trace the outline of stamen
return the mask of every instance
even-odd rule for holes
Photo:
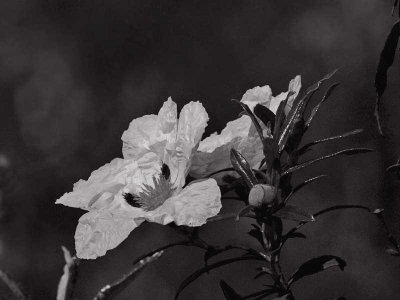
[[[168,165],[164,163],[163,164],[161,170],[162,175],[163,175],[166,180],[169,180],[170,176],[170,170]]]
[[[158,179],[154,177],[153,178],[154,187],[146,184],[143,185],[143,190],[139,194],[140,200],[139,200],[142,208],[147,211],[151,211],[157,208],[163,204],[168,198],[172,196],[174,190],[171,183],[162,176],[161,175]]]
[[[129,193],[124,193],[123,196],[127,203],[133,207],[141,208],[146,211],[150,211],[154,210],[160,206],[169,198],[173,195],[174,190],[173,186],[169,180],[170,176],[170,170],[167,164],[163,164],[161,170],[161,175],[157,178],[153,176],[153,185],[145,184],[142,185],[142,190],[137,195]]]
[[[133,207],[141,208],[140,198],[137,196],[130,193],[124,193],[123,196],[127,203]]]

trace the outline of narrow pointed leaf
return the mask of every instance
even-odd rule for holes
[[[64,252],[65,265],[63,270],[63,274],[59,282],[57,292],[57,300],[68,300],[72,299],[73,293],[77,278],[79,262],[79,259],[75,257],[72,257],[69,251],[66,247],[62,246],[63,254]]]
[[[256,239],[262,246],[263,244],[263,238],[262,234],[261,229],[258,225],[252,224],[253,228],[248,233],[248,234]]]
[[[317,91],[324,82],[329,79],[335,74],[337,70],[333,71],[325,76],[319,81],[310,87],[302,98],[294,104],[289,114],[284,123],[283,128],[278,140],[278,152],[281,153],[286,145],[288,139],[295,124],[297,119],[301,117],[306,107],[308,102],[311,98],[313,94]]]
[[[298,222],[310,222],[315,221],[314,216],[309,213],[296,206],[292,205],[287,205],[282,208],[274,213],[273,215],[280,218],[288,220],[290,220]]]
[[[285,294],[285,295],[278,297],[277,297],[272,300],[289,300],[290,294]]]
[[[392,16],[394,16],[394,11],[395,11],[398,4],[399,4],[399,0],[394,0],[392,8]],[[400,17],[400,12],[399,15]]]
[[[382,96],[386,88],[387,84],[387,71],[393,64],[398,42],[400,35],[400,20],[393,25],[393,26],[386,40],[385,44],[381,53],[375,79],[375,85],[377,96],[380,97]]]
[[[257,104],[254,109],[254,113],[265,125],[266,127],[269,122],[271,125],[271,132],[275,131],[274,130],[275,122],[275,114],[270,110],[266,107],[262,105],[258,104]]]
[[[242,102],[237,100],[232,100],[235,102],[236,102],[241,105],[241,106],[246,113],[251,119],[254,125],[261,140],[262,142],[264,139],[262,129],[257,119],[253,113],[250,109],[246,104]]]
[[[243,298],[230,286],[223,280],[220,281],[220,286],[222,290],[225,297],[225,299],[230,300],[242,300]]]
[[[307,121],[306,120],[305,126],[308,128],[310,125],[313,119],[317,113],[321,105],[329,98],[333,91],[339,84],[340,83],[334,83],[334,84],[330,86],[321,100],[313,109]]]
[[[247,206],[243,208],[238,212],[236,217],[235,220],[238,221],[240,220],[240,218],[246,215],[250,212],[252,211],[253,207],[251,205],[247,205]]]
[[[389,255],[394,256],[400,256],[400,252],[396,249],[389,247],[391,248],[386,248],[386,251]]]
[[[294,187],[290,193],[286,198],[284,201],[286,203],[292,196],[293,195],[298,191],[302,189],[302,188],[315,181],[322,178],[326,177],[328,176],[323,174],[306,180]]]
[[[230,157],[232,165],[236,171],[242,178],[246,183],[249,188],[252,188],[256,183],[257,185],[257,180],[251,169],[251,168],[249,164],[243,156],[236,150],[232,148]]]
[[[254,260],[260,260],[260,258],[253,256],[242,256],[240,257],[232,258],[220,261],[210,265],[206,268],[206,267],[201,268],[197,270],[191,274],[183,281],[179,287],[175,296],[175,300],[177,300],[182,291],[189,285],[205,273],[206,273],[211,270],[239,261]]]
[[[253,249],[240,246],[228,245],[221,247],[213,247],[209,246],[204,254],[204,265],[207,270],[207,274],[208,272],[208,261],[212,258],[222,253],[232,250],[239,250],[246,251],[245,255],[246,254],[249,254],[259,256],[261,255],[261,251],[260,253],[256,252],[251,252],[254,250]]]
[[[306,276],[309,276],[325,270],[332,267],[337,266],[343,271],[347,263],[341,258],[337,256],[329,255],[322,255],[324,256],[317,257],[309,260],[301,265],[294,273],[288,281],[289,285],[293,283]]]
[[[379,62],[375,78],[376,97],[375,110],[374,114],[376,118],[378,126],[379,133],[383,136],[380,119],[380,113],[379,115],[380,107],[380,101],[383,94],[386,88],[387,84],[387,74],[388,70],[393,64],[398,42],[400,35],[400,20],[393,25],[393,26],[386,40],[385,44],[381,53]]]
[[[302,155],[311,147],[318,144],[334,140],[340,139],[351,136],[356,135],[364,131],[362,130],[364,129],[356,129],[339,135],[326,138],[318,140],[308,143],[298,150],[296,151],[298,155]]]
[[[285,100],[280,103],[277,110],[275,119],[275,123],[274,128],[273,135],[276,140],[278,140],[278,137],[281,131],[282,127],[285,122],[286,116],[284,110],[286,106],[288,99],[293,94],[289,92]]]
[[[400,171],[400,164],[396,164],[389,166],[386,170],[386,172],[396,172]]]
[[[368,211],[366,212],[371,212],[371,211],[368,207],[361,205],[334,205],[336,206],[329,207],[319,211],[313,215],[316,217],[331,211],[346,209],[360,209]]]
[[[304,233],[297,232],[293,232],[288,234],[284,237],[287,239],[294,238],[299,238],[306,239],[306,235],[302,234]]]
[[[130,272],[126,274],[120,279],[111,285],[107,285],[101,289],[95,297],[94,300],[103,300],[108,299],[106,300],[116,299],[119,293],[125,289],[133,280],[137,278],[137,277],[146,266],[151,263],[158,259],[163,253],[163,251],[159,251],[152,255],[145,258],[141,260],[136,264],[135,264]]]
[[[282,173],[282,177],[283,176],[306,167],[317,162],[337,156],[342,155],[352,155],[366,153],[371,152],[374,150],[367,148],[351,148],[343,150],[330,154],[316,159],[310,160],[295,166],[289,168]]]
[[[278,291],[276,288],[272,287],[272,288],[265,289],[245,296],[242,298],[245,299],[259,300],[263,299],[268,296],[272,295],[276,293],[278,293]]]

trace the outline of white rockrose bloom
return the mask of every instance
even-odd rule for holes
[[[219,187],[214,179],[193,182],[184,187],[187,174],[191,165],[191,161],[208,121],[208,115],[200,102],[190,102],[183,107],[178,120],[176,104],[170,98],[164,104],[157,115],[147,115],[133,120],[128,129],[123,134],[123,159],[117,158],[93,172],[86,181],[81,180],[74,184],[73,191],[65,194],[55,202],[68,206],[89,210],[80,218],[75,235],[75,243],[78,258],[93,259],[104,255],[106,251],[114,248],[127,238],[131,231],[145,221],[155,222],[163,225],[174,222],[178,225],[199,226],[205,224],[207,219],[218,214],[221,208],[221,196]]]
[[[219,170],[232,167],[230,160],[230,149],[234,148],[244,156],[252,168],[258,168],[264,156],[262,143],[252,122],[249,116],[244,115],[237,119],[227,123],[227,125],[220,134],[214,133],[200,142],[197,152],[195,153],[190,171],[190,175],[196,178],[202,178]],[[281,102],[285,100],[289,92],[293,93],[289,98],[285,110],[286,115],[292,106],[295,98],[297,97],[301,87],[301,78],[299,74],[295,78],[290,81],[288,91],[273,97],[271,89],[268,85],[261,87],[256,87],[246,91],[241,100],[243,103],[247,104],[252,111],[257,104],[261,104],[269,109],[275,114]],[[220,179],[223,175],[228,173],[225,172],[214,176],[216,179]],[[231,175],[236,174],[232,172]]]

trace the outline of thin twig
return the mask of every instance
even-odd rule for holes
[[[11,292],[12,292],[16,299],[21,300],[28,300],[29,298],[22,292],[17,283],[10,278],[4,271],[0,270],[0,278],[7,286]]]
[[[114,298],[119,293],[137,277],[144,268],[150,263],[158,259],[163,253],[163,251],[160,251],[139,261],[133,268],[130,272],[126,274],[120,279],[111,285],[107,285],[101,289],[95,297],[94,300],[106,300],[104,299],[110,300]]]
[[[69,251],[66,247],[62,246],[63,251],[65,260],[64,272],[59,282],[57,292],[57,300],[68,300],[72,299],[75,285],[77,280],[79,260],[77,257],[72,257]]]

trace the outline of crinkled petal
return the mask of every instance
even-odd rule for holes
[[[150,148],[156,135],[157,127],[157,121],[158,117],[155,115],[147,115],[142,117],[135,119],[131,122],[128,129],[124,132],[122,136],[123,146],[122,150],[124,158],[128,158],[135,159],[148,152],[151,151]]]
[[[252,125],[252,122],[249,116],[244,115],[239,118],[234,120],[227,123],[226,127],[222,130],[220,134],[215,133],[206,138],[199,143],[198,151],[211,153],[217,148],[230,142],[237,137],[243,138],[249,136]]]
[[[214,179],[207,179],[200,181],[194,182],[185,187],[181,192],[165,201],[164,204],[155,210],[147,213],[146,219],[150,221],[165,225],[174,221],[178,225],[183,225],[195,227],[205,224],[207,219],[218,214],[222,206],[221,203],[221,195],[219,187]]]
[[[233,148],[243,154],[246,159],[253,168],[258,168],[263,156],[263,147],[250,118],[246,115],[227,123],[227,126],[222,130],[221,134],[214,134],[200,142],[198,150],[193,157],[190,171],[190,175],[196,178],[204,177],[219,170],[232,167],[230,159],[230,150]],[[225,172],[212,176],[219,181],[222,176],[229,173]]]
[[[299,75],[298,74],[295,78],[290,81],[288,91],[289,93],[290,91],[294,94],[289,97],[287,104],[285,108],[285,114],[288,114],[291,109],[293,105],[294,100],[296,99],[300,91],[301,87],[301,76]]]
[[[272,93],[271,88],[267,85],[262,87],[258,86],[248,90],[245,93],[242,97],[241,102],[245,103],[252,111],[256,105],[259,104],[263,105],[269,108],[270,102],[272,98]]]
[[[294,99],[298,96],[301,86],[301,76],[297,75],[295,78],[290,81],[289,85],[288,92],[284,92],[274,97],[272,94],[271,88],[268,85],[261,87],[258,86],[254,88],[247,91],[243,96],[241,100],[243,103],[247,104],[252,111],[257,104],[263,105],[269,109],[270,109],[275,115],[280,103],[285,100],[290,90],[294,93],[289,98],[287,104],[285,108],[286,115],[290,110],[293,104]]]
[[[171,172],[171,181],[176,188],[180,188],[184,185],[186,176],[189,170],[193,154],[196,150],[207,125],[208,119],[208,114],[200,102],[190,102],[183,107],[180,113],[176,144],[174,150],[169,152],[169,154],[164,158],[169,167]]]
[[[116,247],[127,238],[131,231],[140,225],[145,220],[139,217],[135,218],[132,215],[120,213],[109,209],[102,209],[89,212],[83,215],[79,220],[75,235],[75,245],[78,258],[89,259],[94,259],[105,254],[107,251]]]
[[[88,180],[81,180],[74,184],[73,191],[65,194],[55,202],[58,204],[62,204],[66,206],[74,207],[88,210],[99,209],[109,204],[117,193],[125,187],[130,186],[133,190],[145,183],[151,183],[153,175],[160,172],[160,162],[157,156],[153,153],[148,153],[142,157],[137,161],[130,159],[124,159],[116,158],[109,163],[92,172]]]
[[[56,201],[57,204],[61,204],[72,207],[80,208],[88,210],[98,208],[105,205],[111,201],[113,197],[127,182],[127,176],[133,176],[138,170],[138,166],[136,162],[132,160],[127,160],[116,158],[109,163],[92,172],[88,180],[81,180],[75,183],[72,192],[66,193]]]
[[[123,147],[122,151],[125,158],[139,159],[143,155],[149,152],[153,152],[157,154],[160,159],[164,161],[164,156],[168,148],[169,148],[175,144],[177,125],[177,107],[175,101],[174,103],[170,97],[164,104],[157,115],[148,115],[133,120],[130,124],[128,129],[122,134]]]

